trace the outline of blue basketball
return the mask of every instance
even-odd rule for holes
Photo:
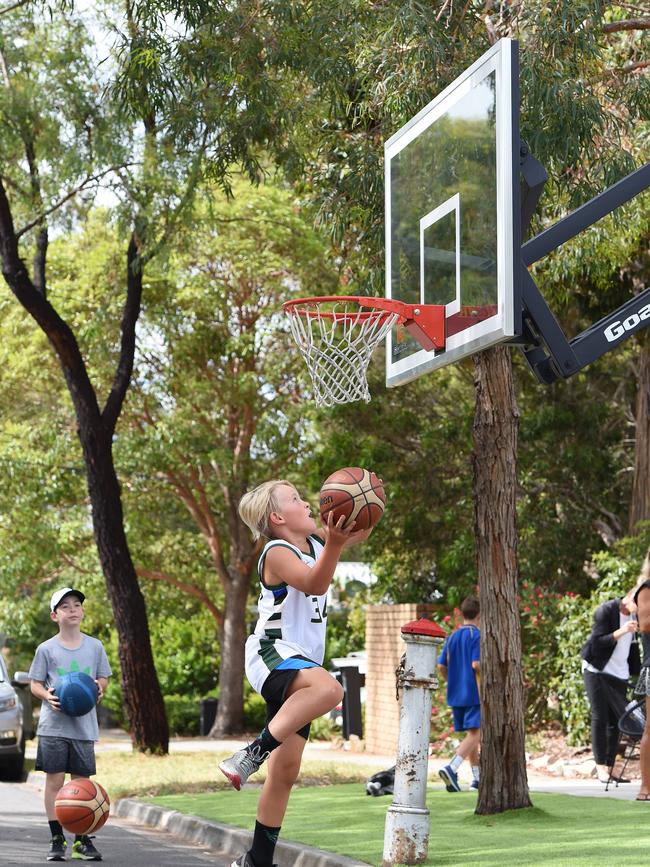
[[[67,715],[77,717],[87,714],[97,704],[98,688],[93,678],[82,672],[71,672],[62,676],[58,686],[55,690],[60,702],[61,711]]]

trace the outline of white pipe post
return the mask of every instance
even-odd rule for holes
[[[391,867],[396,864],[413,865],[423,863],[427,857],[429,833],[429,811],[426,805],[426,796],[431,708],[431,690],[438,687],[436,672],[437,650],[447,633],[438,625],[424,618],[404,625],[401,630],[406,646],[406,660],[404,670],[398,685],[402,687],[402,699],[400,709],[399,735],[394,788],[394,798],[386,817],[382,867]]]

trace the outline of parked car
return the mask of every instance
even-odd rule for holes
[[[0,778],[16,780],[20,779],[24,770],[25,741],[34,736],[34,730],[31,693],[29,687],[30,681],[27,672],[15,672],[13,680],[9,677],[3,657],[0,654]]]

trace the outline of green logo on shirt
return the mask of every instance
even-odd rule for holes
[[[92,667],[88,666],[81,670],[77,661],[76,660],[71,662],[69,672],[65,668],[57,667],[57,673],[60,677],[70,673],[82,671],[90,676]]]

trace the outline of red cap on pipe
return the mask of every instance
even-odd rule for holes
[[[418,620],[412,621],[406,624],[401,627],[401,632],[424,635],[442,638],[447,638],[447,632],[441,626],[430,620],[423,617]]]

